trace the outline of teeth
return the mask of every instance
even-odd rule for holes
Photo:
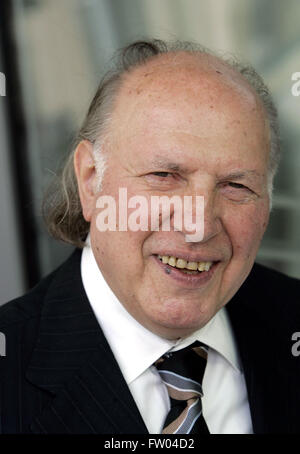
[[[176,267],[176,258],[174,256],[170,256],[172,257],[169,257],[168,264],[171,266]]]
[[[197,270],[201,272],[204,271],[209,271],[210,267],[211,267],[213,262],[197,262],[187,261],[183,259],[174,257],[175,256],[164,256],[158,255],[159,259],[165,264],[169,264],[170,266],[191,271],[195,271]]]
[[[204,271],[205,267],[205,262],[199,262],[198,265],[198,271]]]
[[[197,270],[198,264],[197,262],[188,262],[186,268],[189,270]]]
[[[205,271],[209,271],[210,268],[212,264],[212,262],[206,262],[205,267]]]
[[[176,267],[182,269],[187,267],[187,261],[183,259],[177,259],[176,263]]]

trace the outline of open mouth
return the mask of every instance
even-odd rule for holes
[[[216,262],[207,261],[207,262],[200,261],[202,262],[186,261],[185,259],[179,258],[172,256],[167,256],[157,255],[158,259],[164,264],[168,265],[179,270],[180,271],[185,274],[198,275],[202,273],[208,272]]]

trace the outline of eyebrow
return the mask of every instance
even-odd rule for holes
[[[179,164],[171,161],[160,158],[157,159],[151,162],[151,165],[154,167],[159,168],[157,169],[162,168],[166,170],[174,171],[179,172],[183,172],[187,171],[187,169]]]
[[[219,181],[224,181],[230,179],[241,180],[246,178],[259,179],[263,178],[263,174],[253,169],[248,169],[246,170],[239,170],[233,171],[227,174],[221,174],[218,178]],[[177,172],[188,173],[188,168],[179,164],[160,157],[156,158],[150,163],[154,168]]]
[[[250,176],[250,177],[261,178],[262,178],[263,175],[255,170],[246,170],[242,171],[238,170],[239,171],[235,171],[228,173],[230,174],[225,174],[220,176],[220,180],[234,179],[239,180],[243,179]]]

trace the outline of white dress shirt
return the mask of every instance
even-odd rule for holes
[[[186,338],[175,341],[164,339],[146,329],[130,315],[116,297],[106,282],[97,264],[91,246],[87,243],[83,250],[81,265],[81,273],[84,287],[91,306],[117,361],[147,428],[150,434],[156,434],[161,433],[164,421],[170,407],[168,393],[166,387],[162,382],[156,369],[152,364],[159,358],[168,351],[181,349],[198,340],[209,346],[207,364],[202,385],[204,395],[202,399],[203,415],[210,432],[214,434],[243,434],[252,433],[252,426],[245,382],[228,317],[225,308],[221,309],[205,326]]]

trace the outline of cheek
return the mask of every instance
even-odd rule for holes
[[[258,249],[262,238],[267,226],[269,216],[268,213],[268,207],[264,204],[260,209],[249,207],[249,209],[242,211],[242,209],[238,215],[232,217],[230,222],[228,224],[228,231],[231,241],[233,249],[233,255],[239,256],[246,260],[255,258]]]
[[[267,225],[268,217],[268,210],[256,210],[255,207],[241,207],[240,212],[235,215],[230,216],[226,225],[224,225],[229,240],[231,244],[232,255],[225,268],[222,280],[222,287],[225,296],[222,301],[228,301],[234,294],[242,284],[247,277],[252,267],[264,232]]]
[[[100,260],[103,267],[113,266],[115,270],[122,269],[123,273],[126,271],[127,267],[139,269],[141,267],[143,258],[142,254],[143,248],[143,244],[145,240],[145,232],[139,232],[123,231],[125,232],[113,231],[99,232],[96,225],[96,222],[92,222],[91,227],[91,231],[92,243]]]

